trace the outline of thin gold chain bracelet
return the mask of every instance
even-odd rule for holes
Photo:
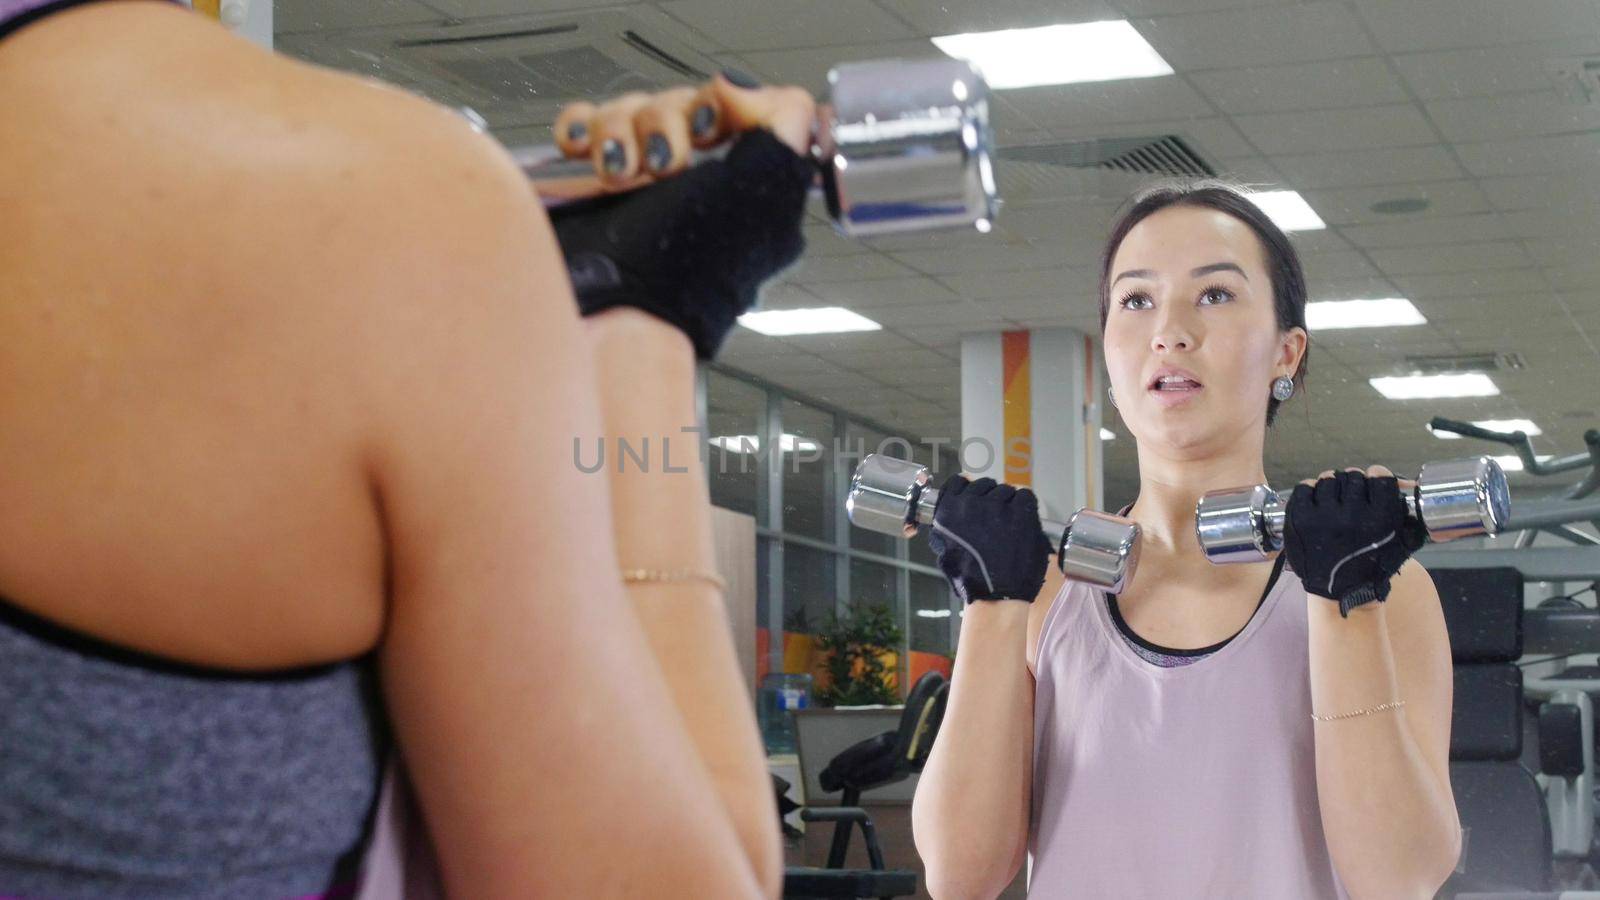
[[[1312,713],[1311,718],[1316,721],[1327,722],[1358,717],[1392,709],[1396,709],[1405,706],[1405,700],[1397,700],[1375,706],[1346,713],[1330,716],[1322,716]]]
[[[714,572],[692,569],[662,570],[656,569],[630,568],[622,570],[622,580],[626,583],[650,582],[657,583],[674,583],[696,581],[707,583],[721,592],[726,592],[727,586],[725,580]]]

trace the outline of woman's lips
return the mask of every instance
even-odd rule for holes
[[[1196,383],[1191,382],[1181,387],[1170,387],[1164,388],[1158,385],[1150,387],[1147,392],[1164,408],[1175,407],[1191,401],[1203,390],[1203,386]]]

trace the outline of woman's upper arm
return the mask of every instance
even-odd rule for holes
[[[396,167],[407,190],[373,227],[393,275],[376,287],[366,346],[373,419],[367,466],[383,521],[389,557],[387,618],[380,656],[386,702],[452,896],[600,896],[641,894],[671,883],[696,896],[753,896],[757,882],[677,716],[620,585],[605,473],[580,471],[573,442],[600,434],[596,394],[575,305],[547,222],[512,165],[464,134],[453,142],[415,135],[409,150],[426,145],[415,164]]]
[[[1026,644],[1026,659],[1029,672],[1037,678],[1037,660],[1038,646],[1045,622],[1052,607],[1065,583],[1066,579],[1055,564],[1056,556],[1050,556],[1050,563],[1047,567],[1045,582],[1038,596],[1031,605],[1028,618]]]
[[[1385,611],[1400,697],[1406,701],[1406,717],[1416,741],[1443,784],[1448,785],[1448,764],[1453,696],[1453,675],[1451,651],[1442,608],[1437,591],[1427,571],[1415,559],[1407,561],[1395,577]]]

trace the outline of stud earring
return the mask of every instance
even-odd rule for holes
[[[1280,376],[1273,380],[1271,391],[1272,397],[1280,402],[1288,401],[1294,395],[1295,387],[1293,379],[1287,376]]]

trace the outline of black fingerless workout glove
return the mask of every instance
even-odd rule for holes
[[[1387,599],[1391,578],[1427,538],[1423,524],[1409,516],[1395,477],[1367,477],[1363,472],[1339,471],[1310,485],[1296,485],[1286,508],[1283,551],[1308,592],[1338,601],[1343,618],[1354,606]]]
[[[723,159],[705,161],[680,174],[635,191],[578,201],[557,207],[550,214],[583,316],[618,306],[637,307],[681,329],[689,336],[700,359],[710,359],[740,316],[754,304],[760,284],[796,261],[804,247],[801,225],[807,194],[815,172],[813,165],[765,129],[744,133]]]
[[[970,482],[963,476],[953,475],[941,487],[928,540],[940,567],[958,596],[967,603],[979,600],[1019,599],[1031,602],[1042,589],[1049,553],[1054,549],[1042,532],[1036,495],[1030,490],[997,483],[990,477]]]

